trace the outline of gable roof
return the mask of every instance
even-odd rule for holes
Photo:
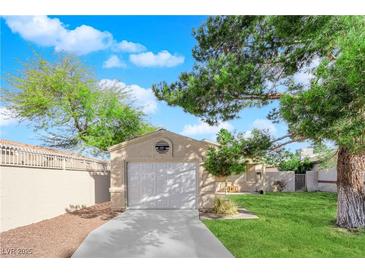
[[[218,147],[220,146],[220,144],[211,140],[207,139],[202,139],[201,141]]]
[[[152,132],[144,134],[121,143],[112,146],[108,148],[108,151],[111,152],[117,150],[126,146],[130,144],[136,143],[144,139],[151,138],[158,135],[158,134],[165,133],[175,135],[181,138],[181,137],[186,139],[192,142],[196,143],[200,145],[212,145],[212,143],[205,141],[206,140],[201,141],[170,131],[163,128],[160,128]]]

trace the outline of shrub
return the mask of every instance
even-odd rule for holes
[[[313,163],[307,158],[301,159],[300,155],[297,153],[291,153],[293,154],[289,154],[288,158],[281,161],[278,167],[280,171],[293,171],[297,174],[305,174],[306,172],[307,171],[312,169],[313,167]]]
[[[273,192],[282,192],[285,188],[287,184],[285,182],[281,181],[275,181],[273,184]]]
[[[65,210],[66,212],[71,214],[76,212],[82,209],[85,209],[86,207],[86,205],[74,205],[70,204],[68,208],[65,208]]]
[[[234,202],[226,198],[220,197],[216,197],[214,201],[214,207],[213,209],[214,213],[221,215],[233,215],[238,213],[238,209]]]

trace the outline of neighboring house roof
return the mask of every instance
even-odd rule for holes
[[[307,158],[311,163],[315,164],[319,163],[323,161],[323,155],[319,154],[320,153],[315,153],[313,148],[311,147],[306,147],[308,148],[304,148],[299,151],[301,158],[302,159]],[[337,153],[336,154],[337,150],[336,149],[332,149],[333,157],[331,158],[335,158]]]
[[[312,163],[315,164],[321,163],[323,160],[323,156],[322,156],[318,154],[315,154],[309,157],[306,158]],[[337,155],[336,156],[336,152],[335,150],[333,151],[334,155],[330,158],[332,159],[336,159]]]
[[[321,160],[320,160],[318,155],[313,155],[315,156],[307,157],[310,162],[314,164],[321,162]]]
[[[0,146],[3,147],[12,147],[21,148],[21,149],[34,151],[47,154],[56,154],[62,156],[66,156],[80,158],[94,160],[96,159],[85,157],[79,154],[73,152],[60,150],[47,147],[43,146],[32,145],[14,141],[4,139],[0,139]]]
[[[141,141],[142,139],[149,138],[156,136],[163,132],[171,134],[188,139],[189,140],[192,142],[202,145],[209,145],[214,144],[206,141],[202,141],[191,138],[180,134],[175,133],[171,131],[167,130],[163,128],[160,128],[152,132],[133,138],[129,140],[112,146],[107,149],[111,152],[124,147],[127,145]]]
[[[200,141],[205,142],[212,145],[216,146],[220,146],[219,143],[206,139],[203,139]]]

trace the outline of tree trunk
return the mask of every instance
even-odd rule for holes
[[[337,164],[337,190],[338,194],[337,211],[337,225],[346,228],[358,228],[365,227],[365,189],[364,184],[365,162],[365,152],[357,154],[351,154],[347,149],[340,147],[339,150]]]

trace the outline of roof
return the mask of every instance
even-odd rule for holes
[[[129,144],[134,143],[140,140],[141,139],[148,137],[152,137],[162,132],[164,132],[182,137],[183,137],[191,141],[199,144],[210,145],[215,144],[204,140],[201,140],[203,141],[198,140],[170,131],[163,128],[160,128],[156,130],[155,131],[144,134],[131,139],[126,141],[112,146],[108,148],[109,152],[114,151],[124,147]]]
[[[85,159],[89,159],[96,160],[91,158],[85,157],[79,154],[69,151],[60,150],[43,146],[42,146],[27,144],[15,141],[3,139],[0,139],[0,146],[5,146],[21,148],[28,150],[36,151],[42,153],[51,154],[55,154],[65,156],[81,158]]]
[[[220,146],[219,143],[213,141],[208,139],[202,139],[201,141],[212,145],[219,146]]]

